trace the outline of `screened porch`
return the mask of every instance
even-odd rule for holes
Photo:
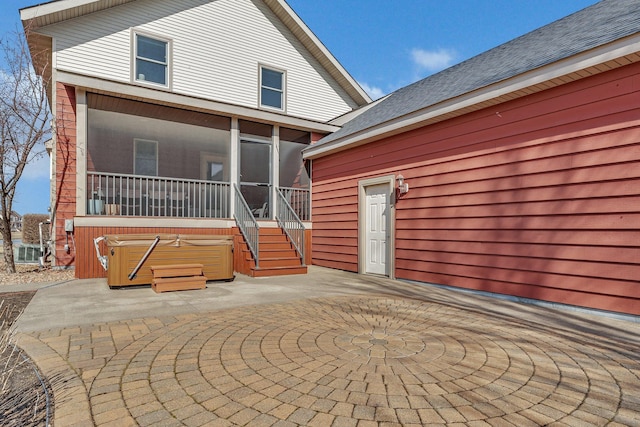
[[[309,174],[303,162],[301,152],[310,142],[310,133],[242,120],[233,122],[231,118],[88,93],[86,199],[86,215],[90,216],[225,219],[233,218],[233,185],[237,186],[256,219],[274,219],[277,192],[281,193],[302,221],[310,221]],[[239,129],[237,133],[230,130],[235,126]],[[233,142],[232,134],[240,135]]]

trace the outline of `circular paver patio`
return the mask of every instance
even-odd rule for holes
[[[96,353],[96,344],[105,330],[104,339],[114,334],[115,325],[80,332],[68,355],[73,366],[73,351],[82,351],[81,336],[92,337],[92,359],[105,360],[99,368],[78,368],[87,386],[94,423],[98,425],[283,425],[353,426],[454,424],[477,425],[576,425],[636,425],[640,424],[639,370],[638,349],[535,325],[490,316],[475,310],[405,298],[382,296],[351,296],[247,307],[197,315],[181,316],[149,330],[119,348]],[[120,326],[132,327],[132,322],[120,322]]]

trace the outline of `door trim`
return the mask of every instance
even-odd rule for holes
[[[358,274],[366,274],[366,217],[367,213],[366,204],[366,188],[371,186],[382,185],[386,184],[389,192],[389,211],[387,228],[388,232],[387,247],[387,257],[386,264],[388,269],[387,276],[392,279],[395,279],[395,193],[395,175],[388,175],[384,176],[362,180],[358,182]]]

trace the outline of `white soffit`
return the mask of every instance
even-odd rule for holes
[[[20,10],[21,20],[26,21],[34,20],[36,28],[52,24],[109,8],[134,1],[136,0],[57,0],[50,2],[24,8]]]

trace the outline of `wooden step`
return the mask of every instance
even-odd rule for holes
[[[172,265],[152,266],[151,268],[154,278],[184,277],[193,276],[202,276],[204,267],[202,264],[174,264]]]
[[[296,257],[282,257],[270,258],[262,256],[259,263],[261,268],[284,267],[297,267],[301,266],[300,258]]]
[[[299,262],[299,257],[297,252],[293,249],[283,250],[274,250],[260,249],[260,260],[269,259],[297,259]],[[249,261],[253,261],[253,257],[250,251],[248,249],[242,251],[242,256],[244,260]]]
[[[259,244],[260,248],[275,249],[292,249],[293,245],[288,241],[283,241],[273,242],[269,241],[263,242],[265,241],[260,241]]]
[[[193,276],[189,277],[180,277],[158,278],[154,278],[152,284],[152,289],[157,293],[172,291],[190,290],[205,289],[207,278],[204,276]]]
[[[260,228],[259,241],[259,267],[256,269],[255,260],[243,239],[243,246],[240,253],[236,254],[238,262],[238,271],[253,277],[261,277],[303,274],[307,274],[307,268],[303,263],[293,245],[285,233],[279,228],[264,228]]]
[[[298,266],[283,267],[259,268],[252,268],[250,276],[253,277],[264,277],[277,276],[288,275],[307,274],[307,267],[298,265]]]

